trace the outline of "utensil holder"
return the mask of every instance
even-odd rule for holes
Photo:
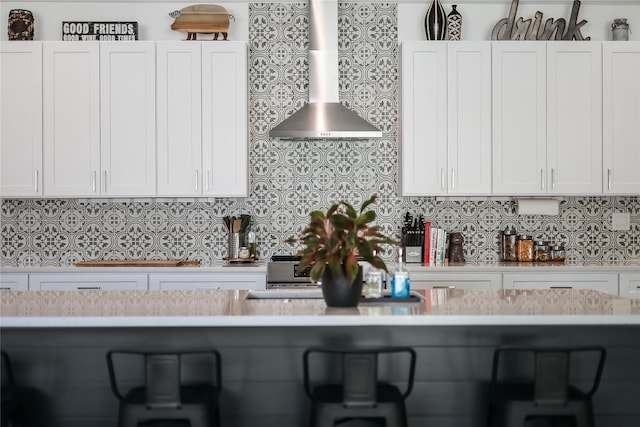
[[[246,245],[245,233],[232,233],[234,232],[228,234],[228,258],[235,259],[239,258],[239,254],[240,248]]]

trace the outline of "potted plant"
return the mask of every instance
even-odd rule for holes
[[[334,204],[325,213],[317,210],[310,213],[310,221],[298,239],[292,238],[288,239],[289,243],[300,242],[304,247],[299,253],[301,260],[298,269],[303,270],[310,266],[310,280],[316,282],[321,279],[323,295],[328,306],[357,306],[362,289],[362,270],[358,262],[358,257],[370,263],[373,267],[387,271],[385,263],[379,255],[383,249],[382,245],[389,244],[396,245],[396,241],[383,235],[379,226],[371,224],[376,220],[375,211],[366,209],[378,199],[376,194],[361,204],[360,210],[356,211],[353,206],[343,200]]]

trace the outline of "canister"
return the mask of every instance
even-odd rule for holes
[[[518,250],[517,257],[518,261],[523,262],[532,262],[534,259],[534,243],[531,235],[523,235],[518,236]]]
[[[555,262],[563,262],[565,261],[566,253],[565,249],[563,245],[555,245],[551,247],[551,260]]]
[[[538,262],[548,262],[551,258],[549,244],[542,240],[537,240],[534,244],[534,260]]]
[[[511,229],[507,228],[503,231],[501,238],[501,261],[517,261],[517,236],[515,228],[511,226]]]

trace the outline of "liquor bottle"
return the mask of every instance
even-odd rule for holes
[[[400,246],[398,249],[398,261],[396,271],[392,272],[391,283],[391,296],[401,298],[408,298],[410,295],[410,280],[408,271],[405,270],[403,266],[403,248]]]

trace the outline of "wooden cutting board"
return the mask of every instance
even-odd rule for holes
[[[185,260],[121,260],[98,260],[96,261],[85,261],[77,262],[74,266],[81,267],[169,267],[192,266],[200,266],[200,260],[195,260],[191,261]]]

